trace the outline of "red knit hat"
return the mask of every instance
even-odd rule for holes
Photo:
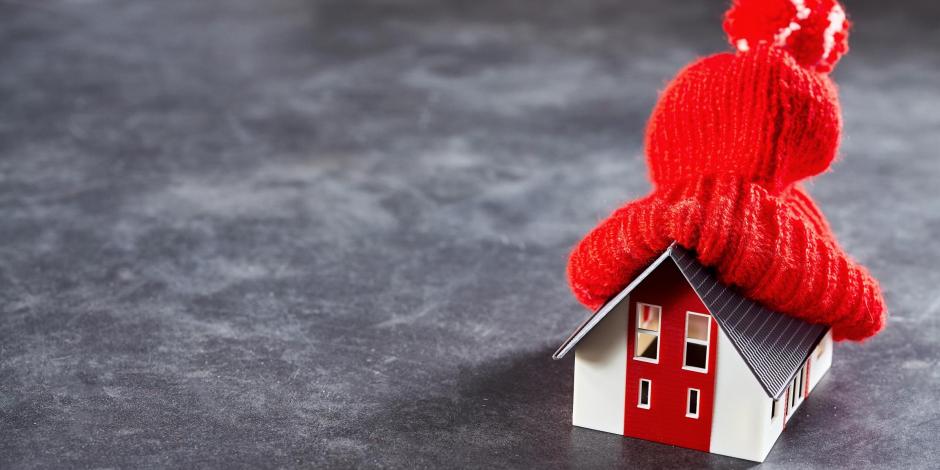
[[[736,0],[726,15],[724,27],[737,52],[712,55],[687,66],[666,88],[651,115],[646,136],[646,150],[653,192],[620,208],[588,234],[572,252],[568,268],[569,283],[578,300],[593,310],[604,304],[674,241],[697,252],[701,263],[715,268],[723,282],[737,286],[745,295],[775,310],[812,322],[832,325],[836,339],[864,339],[882,330],[887,312],[877,281],[840,249],[826,221],[799,181],[825,171],[836,155],[841,129],[840,110],[835,86],[827,74],[847,50],[848,21],[841,6],[834,0]]]

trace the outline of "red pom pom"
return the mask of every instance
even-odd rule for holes
[[[770,43],[785,49],[804,67],[823,73],[830,72],[841,56],[848,51],[848,31],[850,24],[841,5],[835,0],[735,0],[725,16],[724,29],[732,45],[741,51],[746,51],[760,43]]]

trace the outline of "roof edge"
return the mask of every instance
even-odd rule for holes
[[[585,319],[565,341],[561,345],[552,356],[554,360],[562,359],[576,345],[598,324],[637,286],[668,258],[671,258],[672,250],[676,244],[674,241],[663,253],[622,290],[589,317]]]

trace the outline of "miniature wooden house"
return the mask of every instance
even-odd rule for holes
[[[575,349],[573,423],[577,426],[755,461],[764,461],[791,416],[831,366],[832,336],[828,326],[813,324],[769,310],[722,284],[711,271],[697,262],[693,255],[674,243],[631,283],[576,329],[552,357],[559,359]]]

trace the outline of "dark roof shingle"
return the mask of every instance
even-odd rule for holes
[[[769,396],[779,398],[791,380],[829,329],[827,325],[809,323],[800,319],[770,310],[740,294],[734,289],[720,282],[712,270],[701,265],[690,252],[677,245],[670,247],[671,257],[743,358]]]

